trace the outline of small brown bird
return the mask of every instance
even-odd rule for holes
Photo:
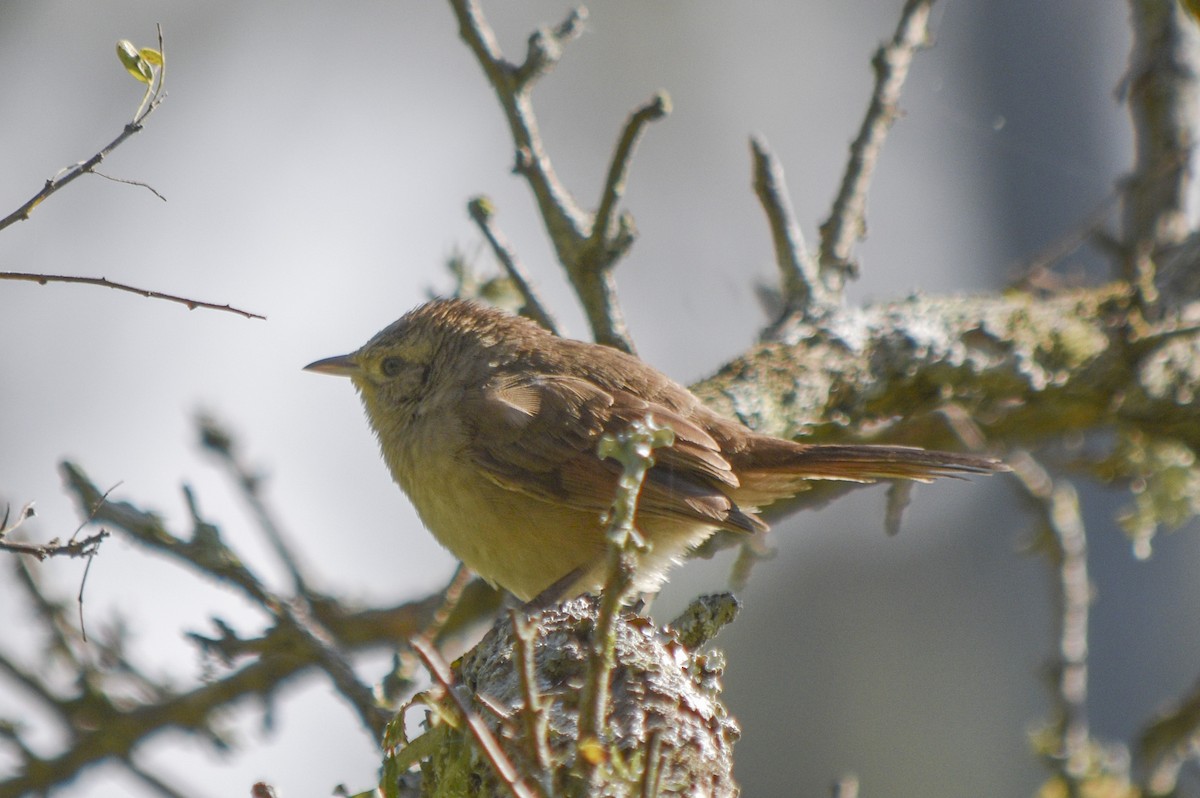
[[[637,527],[651,547],[639,557],[635,581],[639,591],[657,590],[670,567],[717,530],[753,532],[768,529],[756,511],[805,489],[808,480],[874,481],[882,478],[927,481],[940,476],[1001,470],[995,459],[897,446],[803,444],[757,433],[708,409],[690,391],[637,358],[606,346],[559,338],[530,321],[468,300],[436,300],[414,309],[351,354],[315,361],[307,370],[351,377],[392,474],[435,537],[478,575],[528,601],[552,587],[564,597],[601,588],[607,547],[603,516],[613,503],[620,465],[596,454],[600,437],[648,416],[675,431],[674,445],[655,451],[656,465],[648,472],[637,507]]]

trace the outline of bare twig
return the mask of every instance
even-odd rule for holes
[[[118,136],[86,160],[80,162],[47,180],[41,190],[12,213],[0,220],[0,231],[16,222],[28,219],[35,208],[52,195],[84,174],[91,172],[115,149],[136,133],[141,131],[146,120],[167,96],[162,91],[165,68],[165,62],[158,72],[154,87],[148,86],[148,91],[152,92],[149,103],[140,108],[133,121],[126,125]],[[163,40],[161,26],[158,26],[159,51],[163,52]]]
[[[167,202],[166,197],[152,186],[146,182],[112,176],[94,169],[90,171],[98,177],[114,182],[143,188],[149,191],[162,201]]]
[[[1146,777],[1146,786],[1150,795],[1163,796],[1175,794],[1179,773],[1185,763],[1200,759],[1200,680],[1182,699],[1164,712],[1143,730],[1139,737],[1137,749]]]
[[[167,798],[188,798],[188,794],[177,789],[158,777],[150,773],[135,763],[131,758],[126,758],[124,762],[125,767],[144,784],[155,792]]]
[[[1087,540],[1077,492],[1069,482],[1056,480],[1027,453],[1017,452],[1009,461],[1018,482],[1038,507],[1049,535],[1050,557],[1058,575],[1055,593],[1059,609],[1059,647],[1055,672],[1057,677],[1055,695],[1057,717],[1054,729],[1057,739],[1054,762],[1071,795],[1076,795],[1082,782],[1086,778],[1090,761],[1090,741],[1086,702],[1088,681],[1088,620],[1092,594],[1087,567]]]
[[[31,556],[41,561],[53,556],[86,557],[90,559],[98,550],[100,543],[110,535],[104,530],[81,539],[77,539],[78,531],[64,544],[57,537],[43,544],[36,544],[5,539],[9,534],[19,528],[25,520],[35,515],[33,506],[30,502],[19,511],[16,520],[9,524],[10,508],[6,507],[3,521],[0,521],[0,550]]]
[[[443,600],[432,615],[429,622],[421,631],[419,637],[435,645],[441,636],[463,597],[468,586],[474,578],[472,572],[463,564],[459,563],[447,585],[438,594]]]
[[[631,352],[634,348],[620,311],[612,269],[634,241],[634,225],[628,214],[617,214],[616,209],[624,189],[629,162],[645,124],[669,112],[667,97],[660,93],[629,117],[614,152],[595,215],[581,208],[558,178],[544,148],[531,100],[531,90],[535,80],[548,72],[561,57],[563,44],[580,34],[586,13],[582,8],[572,11],[558,27],[540,29],[530,37],[525,61],[518,65],[504,59],[494,34],[475,0],[450,0],[462,37],[482,67],[505,112],[516,151],[516,171],[528,181],[554,248],[583,306],[595,341]]]
[[[536,623],[523,615],[522,611],[514,609],[510,614],[516,663],[524,704],[521,714],[525,727],[524,732],[531,754],[531,760],[536,768],[536,780],[541,783],[543,792],[550,793],[550,784],[552,759],[548,742],[547,716],[537,681],[536,670]]]
[[[165,90],[166,61],[164,57],[146,88],[146,94],[133,119],[116,138],[87,159],[61,171],[46,181],[41,190],[9,215],[0,220],[0,230],[29,218],[35,208],[51,196],[84,174],[92,173],[109,180],[144,187],[165,201],[165,197],[147,183],[114,177],[98,172],[97,168],[108,155],[130,137],[142,130],[145,122],[166,97]],[[184,304],[190,309],[202,308],[230,312],[249,318],[266,318],[260,315],[232,307],[146,289],[139,288],[105,278],[16,272],[0,272],[0,280],[9,280],[33,282],[43,285],[53,282],[81,284],[105,287],[137,294],[142,296]],[[161,24],[158,28],[159,53],[165,54]]]
[[[777,266],[779,270],[786,310],[795,310],[805,314],[817,307],[827,305],[829,300],[819,274],[818,266],[808,251],[800,227],[795,218],[781,165],[771,152],[763,138],[755,136],[751,138],[754,190],[762,205],[771,231]]]
[[[468,213],[488,241],[494,253],[512,282],[520,293],[524,304],[522,313],[553,333],[560,334],[552,317],[538,298],[531,281],[506,238],[494,221],[494,207],[487,197],[478,196],[468,202]]]
[[[0,781],[0,797],[49,793],[54,786],[70,781],[87,767],[108,760],[126,762],[147,739],[166,731],[194,732],[223,745],[210,721],[251,696],[264,700],[302,674],[319,665],[319,652],[306,642],[295,626],[279,623],[258,639],[229,642],[232,655],[257,657],[232,673],[183,693],[150,685],[137,691],[150,699],[137,705],[105,708],[95,702],[104,694],[64,702],[36,679],[0,655],[0,670],[41,700],[72,734],[60,755],[44,758],[27,751],[17,775]],[[437,593],[425,599],[394,606],[357,610],[331,605],[321,607],[323,622],[337,630],[337,636],[349,651],[383,650],[422,631],[444,600]],[[18,559],[13,564],[53,639],[49,645],[82,674],[87,665],[75,659],[73,640],[65,630],[63,608],[49,601],[32,581]],[[459,613],[443,628],[443,636],[452,631],[461,631],[476,618],[493,613],[499,602],[498,594],[476,582],[468,589]],[[96,680],[81,675],[74,682],[85,687]],[[101,647],[97,655],[109,660],[114,658]],[[103,724],[96,725],[97,711],[103,711]]]
[[[633,112],[628,119],[612,156],[593,224],[591,237],[594,246],[618,249],[623,253],[632,244],[634,233],[631,217],[625,214],[614,219],[615,210],[625,192],[627,176],[633,153],[645,130],[646,125],[664,117],[672,111],[669,96],[661,90],[648,102]]]
[[[413,640],[412,645],[435,681],[451,701],[479,747],[492,766],[496,774],[514,798],[536,798],[536,793],[527,786],[491,731],[458,691],[454,690],[454,679],[449,667],[434,648],[420,640]]]
[[[891,40],[879,48],[872,62],[875,75],[874,91],[860,130],[850,149],[850,155],[839,191],[827,220],[821,225],[820,268],[821,276],[830,292],[839,295],[846,281],[857,276],[857,267],[852,258],[853,246],[866,235],[866,201],[871,178],[889,128],[899,113],[899,97],[915,53],[926,45],[929,37],[928,22],[934,0],[906,0],[896,29]]]
[[[50,283],[68,283],[94,285],[137,294],[144,297],[165,300],[185,305],[190,311],[199,308],[230,312],[251,319],[265,319],[265,316],[236,308],[227,304],[220,305],[190,298],[136,287],[112,281],[102,277],[97,278],[66,275],[55,275],[36,273],[0,272],[0,280],[11,280],[33,282],[43,285]]]
[[[1105,224],[1122,196],[1114,189],[1096,204],[1094,209],[1072,227],[1014,269],[1017,273],[1009,288],[1026,291],[1039,290],[1059,290],[1063,287],[1058,280],[1050,277],[1052,268],[1088,239],[1097,236],[1103,229]]]
[[[1164,248],[1181,242],[1190,231],[1188,195],[1191,186],[1193,150],[1200,136],[1197,126],[1197,74],[1200,69],[1200,51],[1194,22],[1188,20],[1180,3],[1129,0],[1134,45],[1125,82],[1135,138],[1136,162],[1126,190],[1123,218],[1123,276],[1140,291],[1145,306],[1152,306],[1157,298],[1154,283],[1155,259]]]
[[[298,594],[305,597],[311,596],[308,582],[288,541],[261,494],[261,479],[240,457],[232,435],[212,415],[200,414],[196,421],[203,447],[216,455],[228,476],[240,490],[266,539],[287,571]]]
[[[359,681],[350,664],[338,649],[335,636],[314,615],[304,601],[290,601],[271,592],[222,541],[216,527],[202,518],[190,490],[184,490],[194,524],[192,540],[183,540],[170,533],[156,515],[144,512],[125,502],[101,502],[99,493],[81,470],[69,463],[64,463],[62,467],[70,486],[87,512],[95,512],[95,518],[125,531],[138,542],[153,549],[173,556],[204,575],[237,587],[249,598],[273,616],[278,623],[291,629],[301,643],[313,653],[312,661],[324,670],[344,697],[354,708],[367,728],[380,738],[391,715],[377,704],[370,689]]]

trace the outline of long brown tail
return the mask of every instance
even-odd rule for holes
[[[760,505],[793,495],[806,487],[805,482],[812,480],[829,480],[859,482],[872,482],[882,479],[900,479],[928,482],[940,477],[962,477],[973,474],[985,474],[1009,470],[1002,462],[989,457],[901,446],[854,445],[806,445],[778,439],[757,439],[734,467],[742,486],[734,492],[735,501],[749,505]]]

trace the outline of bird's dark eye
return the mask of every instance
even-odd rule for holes
[[[387,357],[382,361],[381,368],[384,375],[390,378],[399,375],[403,369],[405,364],[402,358],[396,357]]]

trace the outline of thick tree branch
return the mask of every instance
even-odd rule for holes
[[[969,415],[993,445],[1033,446],[1065,435],[1129,423],[1151,434],[1176,438],[1200,452],[1200,406],[1194,400],[1194,387],[1200,367],[1200,333],[1190,327],[1174,335],[1128,339],[1127,320],[1134,301],[1127,286],[1116,284],[1042,299],[1025,294],[969,297],[920,297],[868,306],[819,323],[795,323],[778,331],[775,340],[762,343],[692,388],[711,405],[761,431],[792,437],[808,434],[812,440],[891,440],[944,448],[956,446],[956,434],[941,412],[950,405]]]

